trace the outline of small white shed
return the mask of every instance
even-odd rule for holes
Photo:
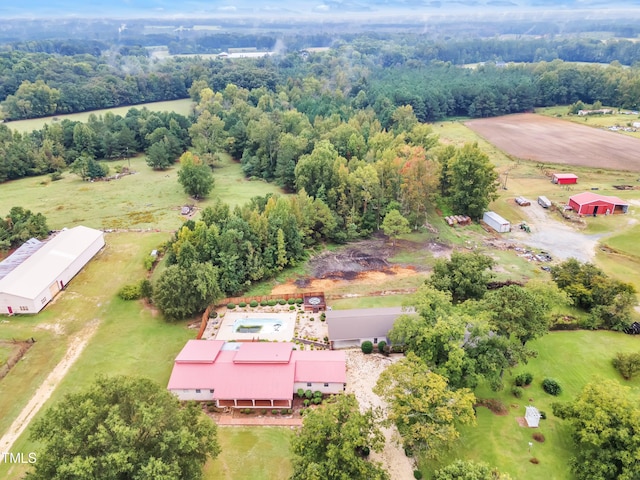
[[[484,213],[483,220],[485,223],[495,230],[500,233],[510,232],[510,222],[506,220],[495,212],[489,211]]]
[[[535,428],[539,427],[539,422],[541,417],[540,413],[536,407],[530,406],[526,406],[525,418],[527,425],[531,428]]]

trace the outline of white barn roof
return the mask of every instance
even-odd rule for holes
[[[25,260],[0,280],[0,292],[25,298],[33,298],[42,292],[92,244],[103,235],[102,231],[82,226],[78,226],[71,229],[62,231],[35,251],[30,257]]]

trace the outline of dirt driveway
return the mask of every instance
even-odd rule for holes
[[[554,213],[534,203],[530,206],[522,207],[528,219],[527,223],[531,230],[531,234],[519,229],[517,225],[513,226],[511,237],[518,243],[549,252],[555,258],[565,260],[573,257],[580,261],[585,262],[593,261],[599,241],[605,234],[588,235],[581,232],[575,227],[558,219]]]

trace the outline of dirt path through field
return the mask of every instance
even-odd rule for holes
[[[0,452],[9,452],[14,443],[24,431],[34,417],[50,397],[55,389],[78,358],[97,329],[99,322],[97,319],[88,323],[78,334],[71,338],[67,351],[62,359],[50,373],[41,385],[2,438],[0,438]]]

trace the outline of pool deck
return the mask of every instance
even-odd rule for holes
[[[256,341],[260,340],[277,341],[291,341],[294,335],[296,319],[296,311],[291,312],[266,312],[262,313],[254,312],[226,312],[224,318],[220,319],[221,323],[215,338],[216,340]],[[241,319],[253,319],[257,320],[272,319],[280,321],[282,325],[277,332],[272,330],[272,326],[268,325],[264,325],[262,331],[257,333],[240,333],[235,331],[234,326],[235,321]]]

